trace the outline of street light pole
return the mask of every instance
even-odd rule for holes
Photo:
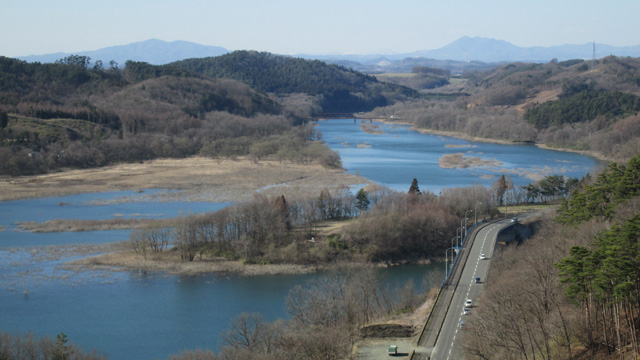
[[[448,279],[449,272],[448,259],[448,251],[454,249],[452,248],[447,248],[445,252],[445,283]],[[453,262],[453,257],[452,259],[452,264]]]
[[[476,202],[476,204],[474,206],[474,214],[475,218],[474,223],[477,224],[477,208],[478,202]],[[479,202],[479,204],[483,205],[483,202]]]
[[[463,221],[464,219],[464,233],[466,237],[467,225],[467,220],[468,220],[467,216],[467,212],[471,211],[472,212],[475,210],[467,210],[466,212],[465,210],[465,215]]]

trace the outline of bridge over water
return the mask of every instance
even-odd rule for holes
[[[366,117],[353,113],[322,113],[310,118],[314,121],[333,119],[353,119],[355,124],[359,120],[362,122],[371,122],[375,120],[381,121],[390,119],[386,117]]]

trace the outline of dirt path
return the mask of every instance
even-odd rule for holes
[[[347,173],[341,170],[327,169],[319,165],[300,165],[274,161],[266,161],[254,162],[246,159],[232,160],[216,160],[200,157],[192,157],[185,159],[161,159],[140,163],[121,164],[102,168],[68,171],[43,175],[0,179],[0,201],[57,196],[84,193],[129,190],[160,189],[182,190],[181,196],[191,200],[206,201],[241,201],[249,199],[258,191],[268,195],[293,194],[301,193],[314,194],[327,187],[368,183],[366,179]]]

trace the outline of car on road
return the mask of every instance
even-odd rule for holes
[[[483,253],[481,254],[480,255],[480,260],[485,260],[487,259],[485,254]]]
[[[472,299],[466,299],[465,306],[465,307],[470,308],[472,307]]]
[[[518,222],[518,218],[516,217],[515,217],[511,219],[511,222],[517,223]]]
[[[465,321],[464,320],[460,322],[460,329],[464,329],[465,325]]]
[[[476,277],[475,279],[475,283],[481,283],[481,278],[480,277]]]
[[[463,309],[463,315],[468,315],[470,312],[470,308],[466,307]]]

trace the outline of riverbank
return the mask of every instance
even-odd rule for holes
[[[512,145],[518,145],[512,141],[501,139],[494,139],[471,136],[467,134],[459,132],[438,130],[419,128],[415,127],[414,124],[407,122],[402,122],[385,120],[380,122],[382,122],[390,125],[397,124],[410,126],[412,130],[424,134],[452,137],[473,142],[477,142]],[[605,156],[594,151],[587,151],[553,147],[543,144],[535,143],[534,145],[543,149],[570,152],[592,157],[602,162],[613,162],[617,160]]]
[[[179,252],[170,250],[159,253],[149,253],[146,257],[131,250],[122,250],[85,258],[66,263],[64,267],[68,269],[126,271],[149,272],[160,272],[178,275],[200,275],[210,273],[231,273],[242,276],[293,274],[306,274],[328,269],[328,265],[263,264],[246,264],[240,261],[235,261],[203,255],[191,262],[182,261]]]
[[[344,269],[350,268],[354,269],[372,266],[383,267],[395,266],[379,263],[374,263],[363,261],[343,261],[339,263],[310,264],[306,265],[294,264],[248,264],[238,260],[231,260],[202,254],[197,255],[194,261],[186,262],[181,259],[180,252],[169,250],[158,253],[147,253],[146,257],[129,249],[126,243],[121,243],[116,246],[110,246],[105,253],[95,254],[98,247],[88,247],[87,249],[92,256],[83,258],[65,263],[62,267],[69,270],[159,272],[176,275],[199,275],[211,273],[227,273],[241,276],[299,274],[307,274],[334,269],[338,266]],[[423,264],[430,264],[430,260],[425,260],[416,263]]]
[[[305,274],[334,269],[338,263],[334,262],[299,264],[273,263],[269,264],[249,264],[241,260],[231,260],[221,257],[209,255],[205,252],[196,254],[194,261],[183,261],[180,252],[170,248],[162,252],[153,252],[149,249],[146,254],[134,251],[128,241],[116,244],[105,244],[86,247],[87,252],[82,258],[66,263],[65,268],[76,270],[127,271],[146,272],[161,272],[180,275],[197,275],[209,273],[231,273],[243,276],[289,274]],[[327,247],[327,241],[330,237],[340,233],[342,228],[352,221],[339,220],[324,221],[316,226],[316,235],[312,246]],[[365,258],[356,256],[339,261],[339,266],[343,268],[358,268],[368,266],[387,267],[408,264],[404,263],[391,264],[385,263],[372,263]],[[429,264],[432,260],[424,259],[412,263],[419,264]],[[105,248],[100,253],[99,248]]]
[[[42,175],[0,179],[0,201],[4,201],[114,191],[157,189],[177,190],[167,201],[173,201],[179,199],[192,201],[233,202],[249,200],[256,192],[270,196],[280,195],[317,194],[325,187],[329,188],[340,185],[353,185],[370,183],[367,179],[351,174],[339,169],[328,169],[316,164],[294,164],[269,160],[263,161],[253,161],[243,158],[235,160],[217,160],[197,156],[183,159],[159,159],[138,163],[128,163],[99,168],[67,171]]]

